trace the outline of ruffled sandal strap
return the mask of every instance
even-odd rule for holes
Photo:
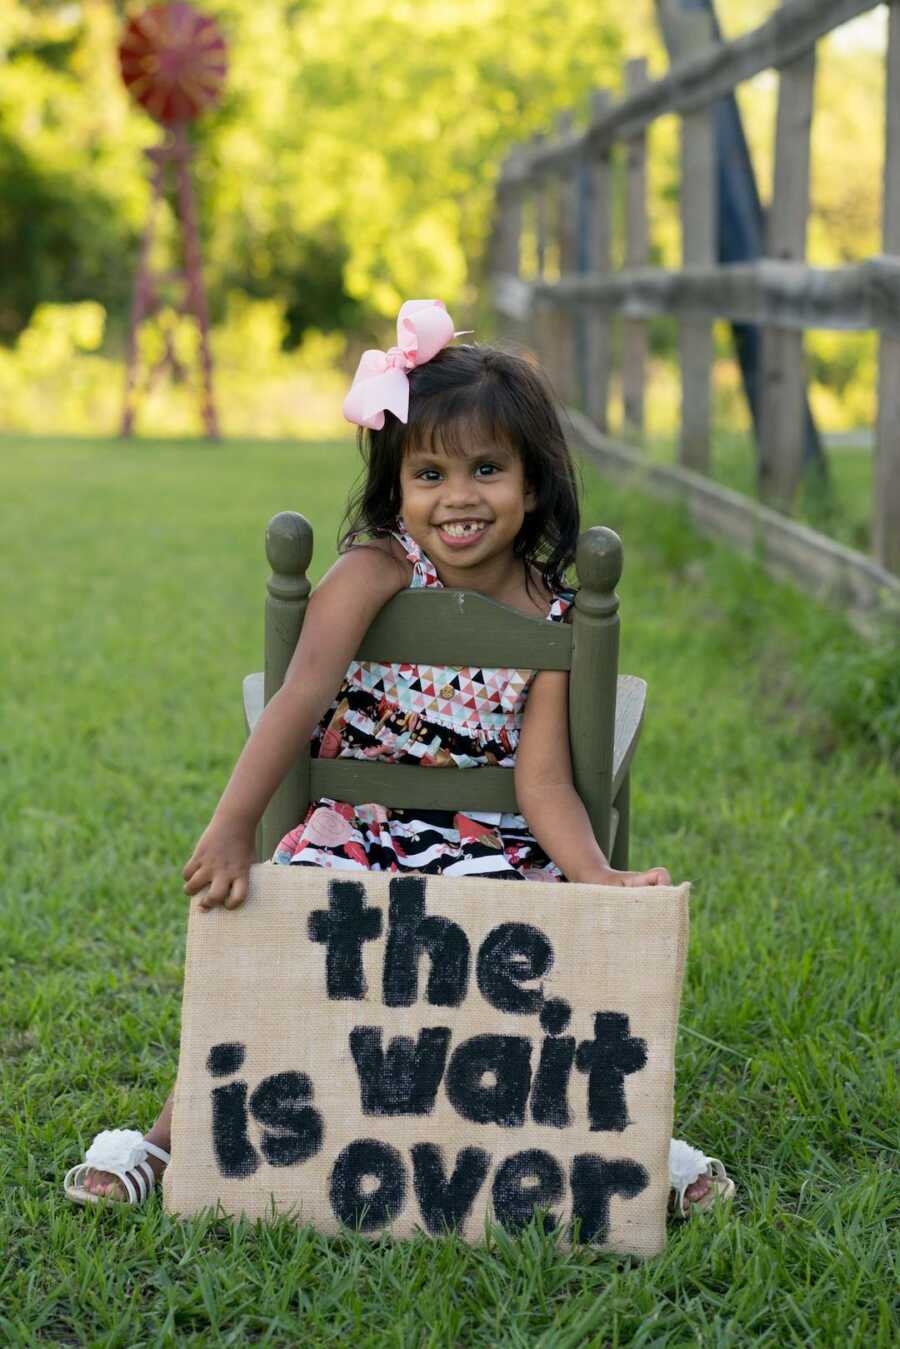
[[[83,1161],[70,1169],[64,1180],[64,1189],[67,1195],[78,1202],[85,1202],[90,1196],[80,1194],[89,1171],[98,1171],[110,1174],[118,1180],[130,1205],[142,1204],[156,1187],[156,1175],[148,1159],[151,1155],[167,1165],[170,1160],[170,1153],[143,1138],[136,1130],[111,1130],[97,1134]]]
[[[728,1176],[724,1165],[719,1159],[707,1157],[704,1153],[681,1140],[670,1140],[669,1169],[670,1187],[674,1197],[673,1209],[680,1218],[688,1218],[693,1211],[703,1212],[719,1202],[730,1200],[736,1192],[735,1184]],[[703,1176],[709,1178],[710,1186],[705,1195],[688,1203],[684,1202],[687,1188]]]

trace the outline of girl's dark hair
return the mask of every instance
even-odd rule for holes
[[[382,430],[359,429],[358,443],[365,465],[364,474],[348,504],[339,546],[345,550],[356,535],[383,535],[393,528],[401,506],[400,467],[408,450],[430,447],[447,452],[459,452],[475,431],[520,453],[526,483],[535,496],[535,507],[526,517],[514,543],[515,555],[524,559],[527,577],[534,566],[551,589],[564,586],[564,573],[574,560],[579,528],[579,511],[574,468],[549,387],[540,371],[523,358],[490,346],[464,345],[444,348],[434,359],[410,371],[409,419],[405,425],[387,411]]]

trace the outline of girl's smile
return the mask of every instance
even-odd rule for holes
[[[446,522],[438,526],[442,537],[447,546],[457,549],[465,549],[480,541],[488,527],[490,522],[485,520],[465,519]]]

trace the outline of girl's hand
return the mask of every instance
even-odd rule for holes
[[[625,871],[607,868],[597,876],[593,883],[616,886],[631,887],[665,885],[672,885],[670,874],[665,867],[655,867],[643,872]]]
[[[210,886],[198,907],[206,911],[222,903],[228,909],[237,908],[247,896],[249,869],[255,859],[254,830],[245,825],[218,822],[214,819],[203,833],[182,873],[186,882],[183,890],[191,896]]]

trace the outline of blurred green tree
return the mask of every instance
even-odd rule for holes
[[[120,313],[127,304],[136,238],[106,198],[71,175],[45,169],[29,158],[20,145],[0,133],[0,257],[4,258],[0,278],[0,341],[10,343],[27,325],[34,309],[45,300],[72,302],[90,299],[99,301],[108,312]]]
[[[551,126],[558,112],[573,107],[585,117],[591,86],[621,87],[624,57],[649,54],[655,71],[664,67],[652,0],[616,5],[589,0],[353,0],[196,0],[219,19],[231,44],[225,101],[194,128],[201,148],[196,164],[207,280],[214,320],[222,318],[229,293],[283,301],[289,347],[311,328],[371,335],[408,295],[439,294],[455,306],[476,304],[495,175],[507,147]],[[34,3],[0,6],[0,245],[7,263],[0,273],[0,341],[11,342],[37,304],[90,297],[105,304],[113,346],[121,331],[147,194],[142,152],[160,133],[130,102],[117,74],[116,45],[121,17],[149,1]],[[830,40],[823,58],[814,135],[814,205],[810,234],[812,260],[827,264],[877,251],[883,84],[880,53],[851,51]],[[674,119],[665,119],[651,134],[651,213],[656,260],[678,263],[677,144]],[[765,197],[769,189],[775,79],[765,75],[739,93]],[[763,20],[775,7],[775,0],[719,0],[719,14],[728,36]]]
[[[450,301],[469,299],[486,230],[496,167],[507,145],[548,125],[557,110],[585,100],[591,83],[617,80],[622,26],[587,0],[560,7],[552,0],[470,0],[456,7],[439,0],[361,0],[339,7],[322,0],[219,0],[209,5],[229,36],[231,69],[224,104],[195,129],[202,148],[197,164],[208,279],[214,314],[221,314],[229,291],[285,298],[289,342],[296,342],[307,327],[367,329],[394,311],[405,294],[440,293]],[[0,108],[8,175],[23,181],[6,202],[1,238],[12,243],[26,265],[6,268],[0,281],[0,340],[12,340],[38,303],[92,295],[109,307],[113,333],[121,323],[146,193],[140,150],[159,134],[119,86],[114,47],[122,13],[142,6],[86,0],[79,4],[34,4],[0,12],[0,55],[5,56]]]

